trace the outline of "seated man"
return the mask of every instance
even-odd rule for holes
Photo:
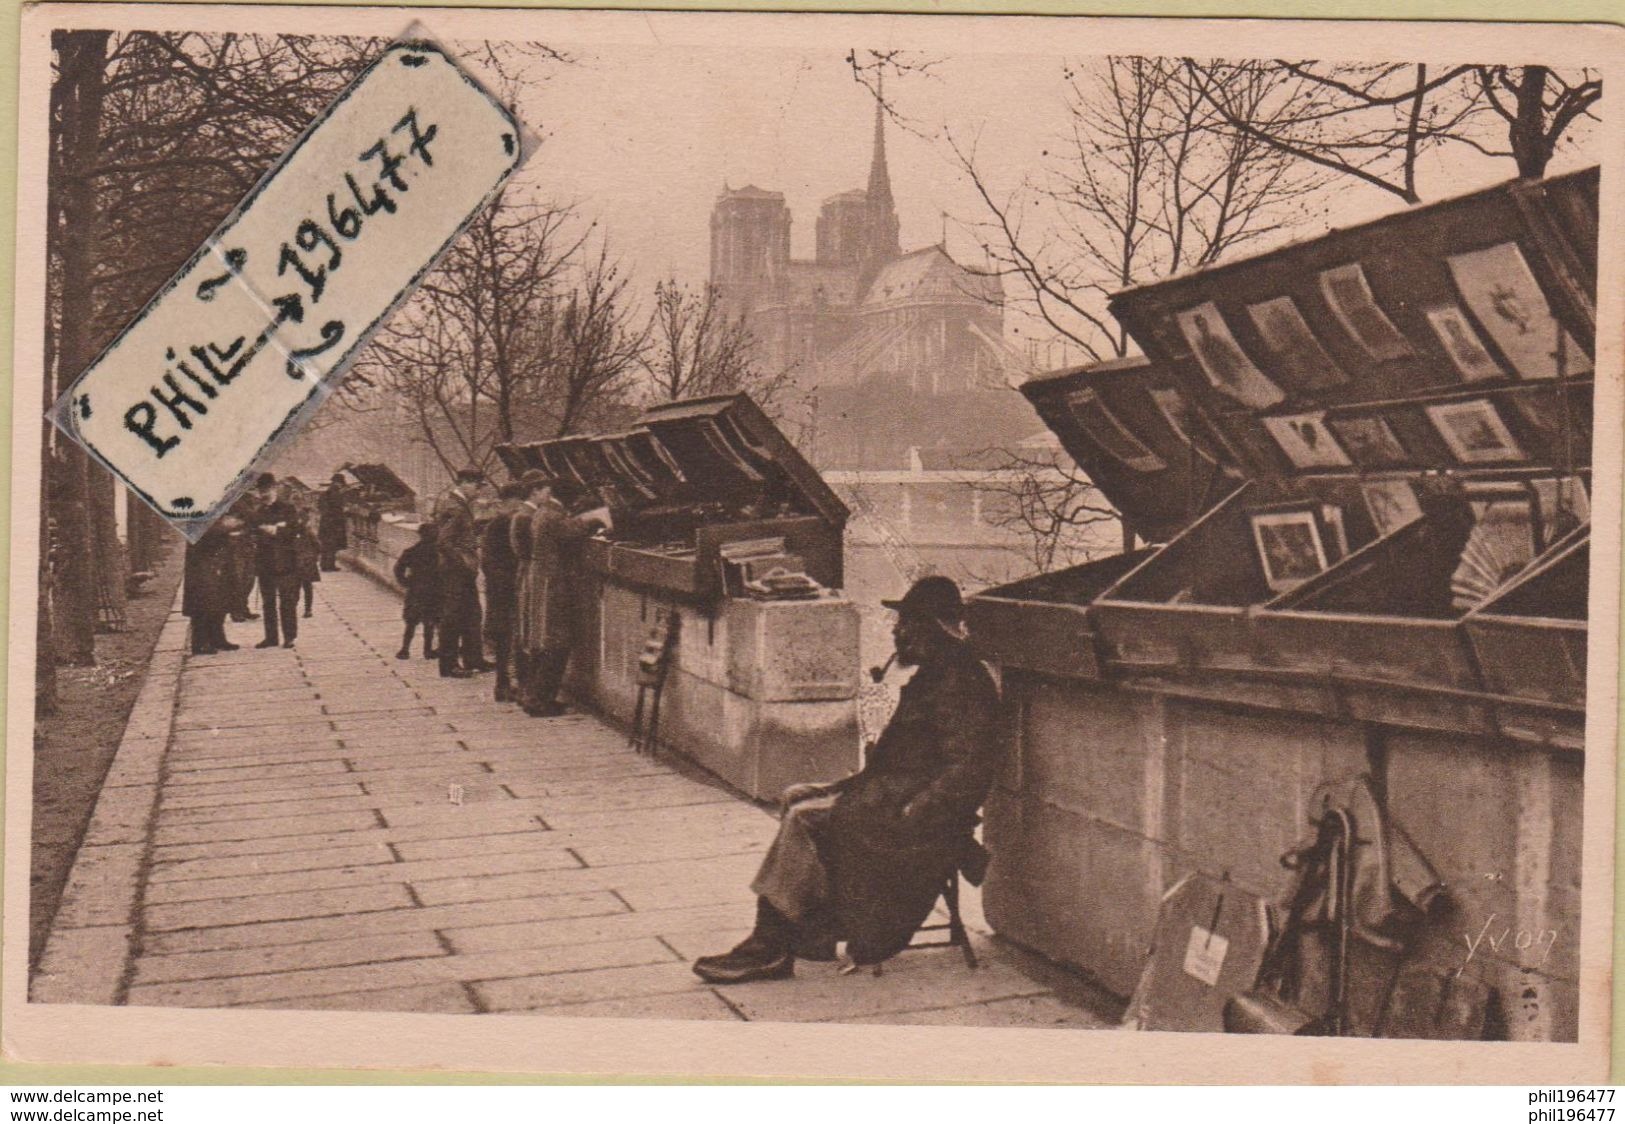
[[[897,664],[919,668],[901,693],[897,709],[858,773],[831,784],[792,786],[782,797],[785,808],[779,831],[751,887],[758,895],[756,927],[749,937],[729,953],[699,958],[693,970],[710,983],[735,983],[791,976],[796,958],[833,960],[836,940],[845,940],[847,956],[857,964],[877,964],[906,947],[963,857],[999,764],[998,695],[992,676],[966,645],[960,591],[949,578],[934,576],[919,580],[900,601],[882,603],[898,613],[894,631]]]

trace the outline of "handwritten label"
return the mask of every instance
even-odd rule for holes
[[[1193,927],[1188,941],[1182,970],[1211,987],[1217,985],[1229,945],[1227,938],[1198,925]]]
[[[387,49],[325,113],[140,315],[79,378],[53,410],[55,421],[164,516],[194,538],[220,513],[272,442],[294,430],[315,409],[358,348],[412,291],[437,256],[507,180],[521,160],[521,135],[513,117],[434,46],[402,43]]]

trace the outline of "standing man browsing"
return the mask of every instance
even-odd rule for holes
[[[489,670],[490,666],[484,661],[478,588],[478,546],[476,537],[474,499],[485,475],[478,468],[469,467],[458,470],[454,484],[436,502],[433,517],[437,530],[441,607],[439,637],[439,672],[442,677],[465,678],[474,672]]]
[[[283,647],[293,648],[298,632],[298,598],[300,589],[298,547],[302,526],[298,511],[280,495],[280,489],[274,474],[262,473],[256,483],[257,504],[254,510],[255,568],[261,596],[265,636],[256,648],[275,648],[280,641]]]
[[[726,984],[792,976],[796,958],[834,959],[836,941],[845,940],[847,957],[856,964],[878,964],[906,946],[963,860],[981,853],[972,832],[999,765],[998,694],[992,675],[967,646],[959,588],[945,576],[918,580],[901,600],[882,602],[897,613],[894,635],[897,664],[918,669],[902,690],[896,711],[859,772],[834,783],[794,785],[783,794],[781,827],[751,886],[759,898],[755,928],[746,940],[727,953],[699,958],[692,969],[709,983]]]
[[[320,545],[320,569],[326,573],[338,570],[336,554],[347,547],[347,518],[346,505],[348,489],[342,472],[335,472],[327,488],[321,492],[318,504],[318,534]]]
[[[521,506],[520,498],[523,488],[519,482],[511,482],[500,487],[494,512],[484,525],[480,538],[480,561],[485,584],[485,631],[494,651],[496,671],[494,699],[499,702],[514,701],[511,671],[513,666],[512,651],[518,564],[511,540],[511,523]]]
[[[579,544],[607,522],[600,516],[573,516],[565,504],[584,498],[576,487],[565,481],[550,482],[545,475],[537,472],[525,474],[527,526],[521,533],[518,525],[526,512],[515,514],[513,544],[523,569],[515,634],[516,649],[523,654],[519,699],[526,713],[534,717],[556,717],[566,710],[557,698],[568,667],[574,636],[578,592]]]

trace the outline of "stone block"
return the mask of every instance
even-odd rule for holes
[[[801,602],[762,602],[735,599],[726,603],[722,617],[726,630],[726,684],[733,692],[761,701],[836,700],[856,698],[859,672],[859,616],[856,606],[841,598]]]

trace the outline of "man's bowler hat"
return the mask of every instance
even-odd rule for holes
[[[881,605],[902,615],[927,616],[944,622],[957,623],[962,621],[964,607],[960,591],[956,583],[946,576],[932,575],[917,580],[900,600],[882,600]]]
[[[546,473],[538,469],[529,469],[520,477],[518,482],[523,490],[523,494],[527,495],[536,490],[547,487],[552,483],[552,478]]]
[[[264,488],[273,486],[278,482],[273,473],[263,472],[256,478],[255,488]]]

